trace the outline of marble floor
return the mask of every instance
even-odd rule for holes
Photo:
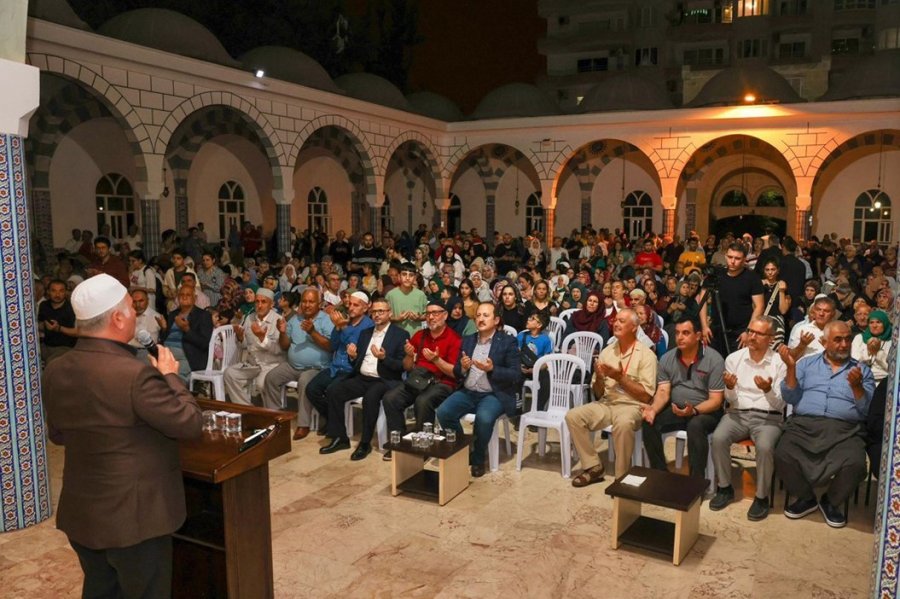
[[[842,530],[829,529],[818,512],[798,521],[788,521],[781,512],[783,495],[779,495],[775,511],[764,521],[752,524],[744,518],[750,500],[740,501],[719,512],[710,512],[705,501],[701,509],[700,539],[678,568],[666,558],[629,549],[610,549],[611,500],[603,492],[608,482],[577,490],[559,475],[558,444],[543,459],[535,453],[536,435],[528,434],[524,470],[515,471],[515,457],[501,454],[501,470],[472,481],[470,487],[443,508],[412,496],[390,496],[390,466],[376,452],[362,462],[349,462],[349,451],[321,457],[317,451],[323,438],[314,435],[294,444],[292,452],[271,463],[271,487],[276,598],[329,597],[591,597],[676,598],[727,597],[851,598],[867,596],[872,565],[874,506],[851,505],[850,524]],[[0,597],[46,599],[80,596],[81,573],[76,557],[51,520],[28,529],[0,535]],[[53,447],[50,454],[54,499],[59,495],[63,450]]]

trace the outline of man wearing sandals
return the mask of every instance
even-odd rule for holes
[[[570,410],[566,415],[566,421],[573,442],[579,454],[583,472],[571,481],[574,487],[583,487],[603,480],[604,469],[590,437],[590,433],[612,425],[611,442],[614,446],[616,455],[615,477],[623,476],[630,468],[635,442],[635,433],[642,425],[642,407],[652,400],[656,385],[657,371],[657,360],[653,350],[644,344],[635,342],[640,320],[634,310],[624,309],[617,313],[613,326],[615,340],[600,353],[592,380],[592,389],[597,401]]]

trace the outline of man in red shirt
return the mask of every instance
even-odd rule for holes
[[[416,430],[422,430],[423,423],[433,423],[435,419],[435,410],[455,389],[457,385],[453,370],[459,356],[461,344],[461,337],[446,325],[448,313],[442,302],[432,301],[427,306],[425,311],[427,328],[416,332],[405,345],[404,369],[408,372],[415,368],[424,368],[434,376],[434,381],[423,391],[417,392],[404,383],[386,393],[382,400],[388,430],[406,433],[406,419],[404,413],[407,407],[415,403]],[[389,450],[384,456],[385,461],[391,459],[391,454]]]
[[[661,257],[654,249],[654,245],[652,241],[648,239],[643,242],[643,250],[635,256],[634,263],[636,269],[651,267],[658,273],[663,272],[663,261]]]
[[[127,267],[122,259],[110,252],[111,241],[106,237],[99,236],[94,239],[95,260],[87,268],[87,272],[91,277],[101,273],[109,274],[127,288],[130,284],[130,279]]]

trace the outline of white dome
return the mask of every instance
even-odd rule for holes
[[[32,17],[72,28],[90,31],[90,27],[82,20],[78,16],[68,3],[67,0],[30,0],[28,3],[28,14]]]
[[[155,8],[142,8],[120,14],[108,20],[98,29],[98,33],[124,41],[188,57],[233,67],[241,66],[227,52],[215,36],[201,24],[187,16],[171,10]]]
[[[335,84],[345,91],[349,96],[372,103],[405,111],[411,110],[409,104],[399,88],[385,78],[372,74],[360,72],[342,75],[334,80]]]
[[[335,93],[342,93],[322,66],[312,58],[297,50],[282,46],[260,46],[249,51],[241,56],[240,60],[245,68],[254,72],[258,69],[263,69],[265,76]]]
[[[635,72],[626,72],[598,83],[589,89],[580,105],[580,110],[584,112],[595,112],[633,110],[660,110],[674,108],[664,88],[658,82]]]
[[[406,97],[411,107],[412,111],[432,118],[446,122],[462,121],[464,117],[462,113],[456,104],[444,96],[436,93],[425,91],[410,94]]]
[[[532,117],[562,114],[559,106],[545,93],[534,85],[521,83],[514,83],[501,86],[488,93],[480,102],[470,118],[474,119],[511,118],[520,117]]]
[[[786,79],[772,68],[761,64],[746,63],[724,69],[707,81],[696,96],[687,106],[692,107],[738,105],[744,103],[744,98],[747,93],[753,93],[760,102],[797,103],[803,101]]]

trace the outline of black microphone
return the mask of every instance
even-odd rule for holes
[[[153,340],[152,336],[145,330],[139,330],[136,336],[136,339],[148,352],[152,356],[156,359],[158,359],[158,347],[157,342]]]

